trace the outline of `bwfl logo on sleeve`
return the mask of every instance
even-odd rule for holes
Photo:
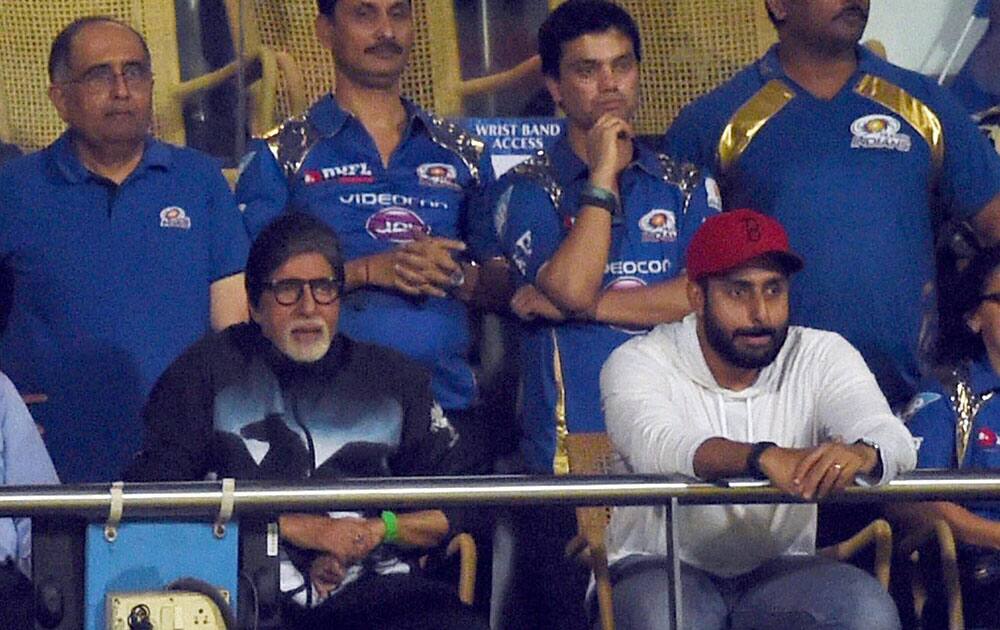
[[[303,175],[303,184],[310,185],[332,180],[340,184],[374,184],[375,178],[367,162],[361,162],[307,170]]]

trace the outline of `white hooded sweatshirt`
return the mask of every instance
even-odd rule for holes
[[[692,313],[681,322],[661,325],[645,336],[632,339],[615,350],[601,370],[601,390],[608,433],[628,472],[647,474],[680,474],[695,477],[693,460],[697,448],[709,438],[721,437],[740,442],[772,441],[783,447],[808,447],[838,436],[847,444],[864,438],[880,446],[884,482],[915,467],[916,455],[909,431],[893,414],[860,354],[838,334],[793,326],[774,363],[762,369],[754,385],[737,393],[719,386],[705,362],[696,333],[696,317]],[[680,560],[716,575],[729,577],[749,572],[770,559],[785,554],[811,554],[815,552],[816,504],[681,506],[676,514]],[[660,507],[616,507],[606,536],[610,561],[632,554],[665,554],[665,510]]]

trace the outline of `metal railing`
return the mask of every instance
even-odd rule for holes
[[[77,516],[94,520],[106,519],[106,537],[122,518],[215,518],[217,528],[232,516],[300,511],[375,508],[439,508],[455,506],[507,506],[547,504],[580,505],[664,505],[666,509],[666,552],[672,563],[673,585],[667,594],[672,618],[667,621],[670,629],[682,626],[681,589],[678,533],[670,516],[682,504],[802,502],[760,480],[733,480],[712,484],[677,476],[595,476],[501,476],[350,479],[312,483],[284,483],[244,481],[188,482],[146,484],[0,487],[0,516]],[[1000,498],[1000,475],[951,471],[919,471],[901,477],[883,486],[854,486],[825,500],[839,502],[864,502],[985,499]]]
[[[711,484],[676,476],[499,476],[350,479],[312,483],[237,482],[232,496],[234,515],[269,512],[398,507],[407,508],[556,504],[571,505],[645,505],[666,503],[674,499],[682,504],[799,502],[762,481],[740,479]],[[941,471],[917,471],[903,476],[883,486],[855,486],[825,500],[839,502],[882,502],[886,501],[1000,499],[1000,474]],[[0,486],[0,516],[71,515],[97,519],[108,512],[112,501],[109,483],[68,486]],[[192,517],[216,515],[223,498],[222,481],[142,484],[125,484],[122,495],[124,518],[171,515]]]

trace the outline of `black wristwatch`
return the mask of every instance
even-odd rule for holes
[[[775,442],[765,441],[754,443],[746,459],[746,471],[754,478],[766,480],[767,476],[760,467],[760,458],[767,449],[778,446]]]

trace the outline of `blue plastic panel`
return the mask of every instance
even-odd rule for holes
[[[228,523],[225,537],[218,539],[213,535],[212,523],[142,522],[120,524],[116,541],[112,543],[105,541],[103,524],[88,525],[86,541],[85,617],[88,630],[105,630],[105,593],[115,591],[160,590],[175,579],[183,577],[195,577],[228,591],[234,607],[237,600],[238,570],[238,528],[235,522]]]

